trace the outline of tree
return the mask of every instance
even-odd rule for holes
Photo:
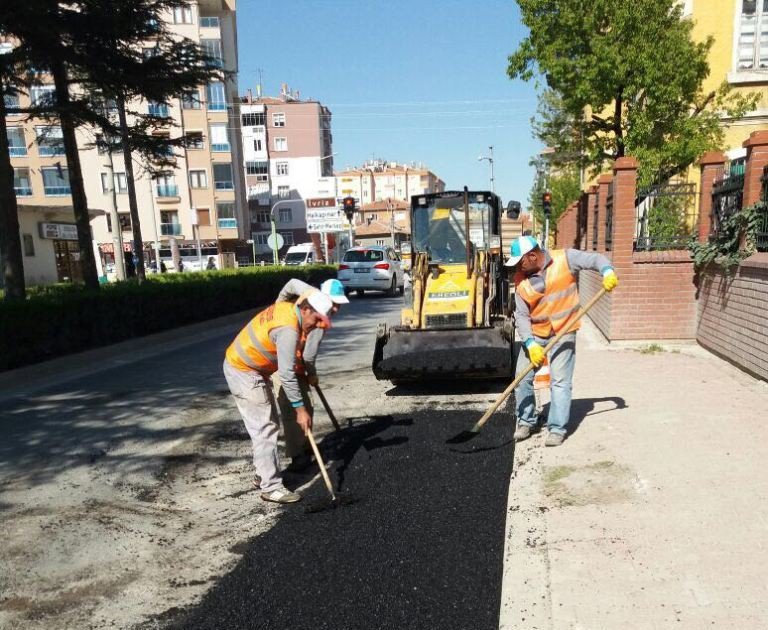
[[[510,78],[533,79],[537,72],[542,74],[548,88],[556,93],[580,140],[587,162],[598,172],[606,162],[630,154],[640,159],[640,185],[665,180],[688,167],[705,151],[718,148],[723,140],[722,114],[737,118],[756,106],[757,95],[743,96],[731,93],[726,83],[711,92],[703,92],[702,85],[709,72],[707,57],[713,41],[693,42],[691,21],[682,19],[682,4],[673,0],[597,0],[587,3],[576,0],[517,0],[525,23],[530,33],[509,57],[508,74]]]
[[[537,224],[544,225],[546,217],[543,212],[542,199],[544,192],[550,192],[552,196],[552,209],[550,217],[550,233],[557,235],[557,223],[569,205],[578,199],[581,193],[581,186],[579,172],[572,166],[560,169],[554,168],[545,157],[538,157],[531,161],[531,165],[536,168],[536,176],[528,198],[528,210],[536,219]]]

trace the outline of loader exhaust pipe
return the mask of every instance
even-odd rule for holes
[[[472,250],[470,238],[470,231],[469,227],[470,223],[469,216],[468,191],[468,187],[464,185],[464,204],[465,226],[466,261],[467,271],[467,279],[471,278],[472,268],[472,261],[471,254]]]

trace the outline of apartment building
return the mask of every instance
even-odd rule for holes
[[[271,253],[267,240],[271,231],[271,213],[274,212],[276,230],[283,238],[282,254],[290,245],[314,240],[319,248],[319,236],[307,234],[306,210],[311,208],[335,206],[337,199],[334,175],[330,110],[316,100],[301,100],[299,92],[293,92],[283,83],[279,97],[262,97],[258,90],[255,98],[251,95],[241,98],[241,121],[244,155],[244,174],[250,214],[250,227],[257,257],[267,258]]]
[[[170,263],[172,250],[182,257],[187,268],[194,268],[198,260],[196,246],[198,238],[206,258],[213,255],[220,267],[235,258],[225,256],[247,237],[248,225],[243,174],[236,73],[238,69],[235,0],[195,0],[174,9],[166,17],[172,32],[198,42],[231,73],[226,81],[211,83],[168,104],[134,103],[129,107],[146,108],[171,117],[178,126],[167,129],[169,134],[193,133],[197,139],[187,150],[175,149],[176,167],[155,178],[146,173],[138,156],[134,157],[135,183],[146,262],[154,261],[157,251]],[[80,278],[67,165],[59,126],[20,116],[8,116],[9,140],[25,255],[25,275],[30,285]],[[105,271],[112,269],[119,234],[125,253],[133,253],[125,167],[121,151],[110,154],[93,146],[99,135],[91,128],[78,128],[77,136],[95,246]],[[9,107],[24,107],[55,88],[43,74],[39,85],[32,88],[29,95],[5,99]],[[111,218],[112,204],[116,203],[118,226]]]
[[[360,167],[350,168],[336,173],[337,187],[340,197],[351,196],[356,198],[361,205],[388,200],[400,200],[410,203],[410,197],[414,195],[445,191],[445,183],[435,174],[422,164],[404,164],[379,160],[370,160]]]

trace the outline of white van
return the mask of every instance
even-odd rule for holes
[[[282,262],[283,265],[290,265],[303,266],[319,262],[316,256],[314,245],[312,242],[294,245],[289,247],[285,256]]]

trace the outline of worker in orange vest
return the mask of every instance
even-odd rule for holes
[[[540,248],[538,241],[531,236],[521,236],[510,245],[510,256],[505,265],[514,269],[516,328],[526,351],[519,351],[516,370],[521,371],[527,367],[529,361],[537,367],[543,364],[545,357],[544,348],[548,341],[564,328],[568,330],[549,353],[551,401],[547,419],[548,433],[545,446],[560,446],[565,438],[570,414],[573,372],[575,364],[576,332],[580,327],[580,322],[569,323],[580,307],[576,274],[582,270],[593,270],[602,274],[602,285],[608,291],[612,291],[619,283],[610,261],[602,254],[571,249],[546,251]],[[537,416],[534,389],[534,373],[530,372],[516,388],[518,426],[514,435],[516,441],[525,440],[538,430],[539,420]]]
[[[297,379],[296,366],[303,363],[303,350],[308,335],[319,326],[330,327],[329,315],[333,308],[333,301],[326,295],[316,290],[300,304],[277,302],[256,315],[240,332],[227,349],[223,369],[228,384],[252,441],[254,465],[263,500],[281,503],[291,503],[301,500],[300,495],[285,488],[280,473],[277,444],[278,434],[278,421],[274,394],[270,382],[270,375],[277,373],[290,404],[295,410],[294,420],[305,434],[312,426],[312,415],[305,405]],[[284,417],[283,422],[292,421]]]

